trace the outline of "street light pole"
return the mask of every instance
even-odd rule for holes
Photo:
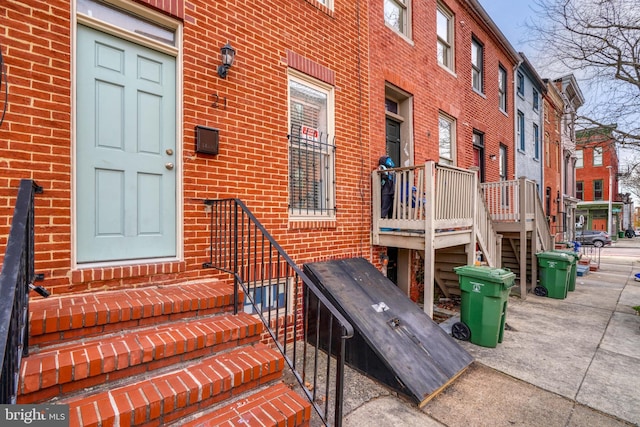
[[[610,165],[606,167],[609,169],[609,189],[608,212],[608,220],[607,224],[608,228],[608,233],[611,238],[612,236],[612,196],[613,189],[612,172],[613,170],[611,165]]]

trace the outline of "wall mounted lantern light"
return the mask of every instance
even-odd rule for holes
[[[235,57],[236,52],[234,48],[228,43],[221,48],[221,55],[222,65],[218,66],[217,72],[220,77],[221,78],[225,79],[227,75],[228,70],[233,64]]]

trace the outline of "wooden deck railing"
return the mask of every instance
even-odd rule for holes
[[[476,222],[476,240],[480,247],[488,265],[495,267],[501,267],[502,240],[502,236],[496,233],[494,229],[492,219],[481,190],[480,186],[477,186],[477,199]]]
[[[433,160],[421,165],[391,169],[394,176],[395,195],[391,214],[389,218],[381,218],[381,181],[380,176],[384,171],[374,170],[372,176],[373,208],[373,229],[385,232],[407,232],[424,233],[427,226],[440,233],[462,227],[472,227],[474,219],[474,172],[453,167],[437,165]]]

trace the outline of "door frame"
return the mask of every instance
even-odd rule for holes
[[[71,27],[72,32],[71,43],[71,139],[71,263],[73,269],[82,269],[108,266],[141,264],[148,261],[154,263],[184,260],[184,228],[183,171],[183,137],[184,133],[183,112],[183,26],[179,21],[139,4],[117,0],[108,0],[109,4],[123,11],[142,17],[155,24],[173,30],[175,35],[175,46],[171,46],[118,27],[112,24],[76,12],[76,2],[72,1]],[[77,193],[77,172],[76,168],[77,154],[77,128],[78,124],[77,115],[77,51],[78,25],[83,25],[143,46],[174,57],[176,62],[176,72],[175,91],[176,107],[175,161],[178,166],[175,174],[176,200],[175,213],[176,229],[176,257],[122,260],[86,263],[79,264],[77,260],[77,220],[78,216],[77,207],[78,200]]]

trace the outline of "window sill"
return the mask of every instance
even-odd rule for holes
[[[385,26],[403,39],[409,44],[412,46],[416,46],[415,45],[414,41],[410,38],[410,36],[402,32],[397,30],[395,27],[391,26],[385,22]]]
[[[474,92],[478,95],[485,99],[487,99],[486,95],[484,93],[473,87],[472,88],[473,92]]]
[[[334,218],[330,218],[324,219],[309,217],[305,218],[295,217],[289,219],[288,230],[334,230],[337,228],[337,220]]]
[[[444,70],[450,74],[454,77],[457,78],[457,73],[456,75],[455,71],[443,64],[439,62],[438,63],[439,67]]]

